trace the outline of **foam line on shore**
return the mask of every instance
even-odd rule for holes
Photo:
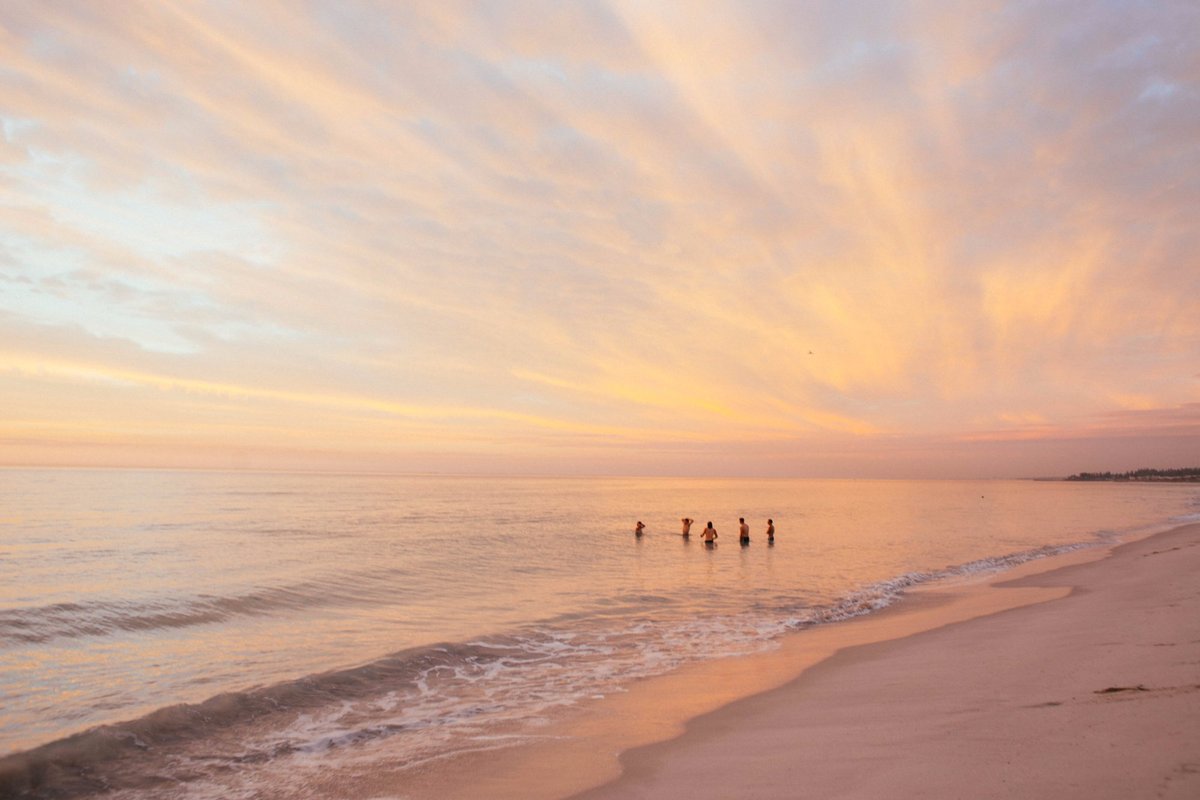
[[[1079,553],[1020,568],[976,587],[926,590],[913,613],[903,609],[819,632],[847,642],[785,683],[693,718],[680,736],[625,751],[622,776],[571,797],[575,800],[727,797],[791,797],[801,775],[806,796],[864,798],[881,796],[1068,797],[1196,797],[1200,789],[1194,754],[1200,751],[1200,675],[1200,596],[1192,577],[1200,566],[1200,525],[1191,524],[1094,553]],[[1053,592],[1057,601],[994,609],[995,599],[1031,592]],[[883,622],[889,635],[852,642]],[[974,610],[964,619],[946,619],[953,608]],[[917,623],[922,616],[941,624]]]
[[[888,602],[903,596],[903,601],[870,613],[842,615],[838,624],[802,628],[784,636],[776,650],[685,665],[667,674],[633,682],[625,693],[603,699],[569,721],[546,731],[546,740],[514,751],[474,753],[457,760],[446,769],[420,775],[380,774],[360,785],[363,791],[388,791],[401,786],[412,797],[465,798],[484,795],[495,798],[557,799],[619,777],[618,755],[646,745],[672,740],[683,732],[687,723],[753,696],[781,687],[840,650],[862,644],[904,637],[939,627],[1066,596],[1068,587],[993,588],[991,584],[1106,556],[1109,547],[1070,545],[1056,549],[1018,554],[1016,558],[992,559],[908,581]]]

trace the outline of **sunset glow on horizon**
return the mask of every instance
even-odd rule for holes
[[[596,2],[262,3],[5,3],[0,22],[0,465],[143,466],[485,473],[883,477],[999,477],[1200,465],[1200,11],[1194,3]]]

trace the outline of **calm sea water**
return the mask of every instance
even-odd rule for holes
[[[0,797],[36,773],[44,791],[88,793],[108,785],[120,796],[211,797],[253,796],[263,785],[302,798],[304,772],[386,758],[408,764],[509,736],[508,744],[556,713],[683,663],[772,647],[780,634],[882,608],[913,583],[988,570],[1107,539],[1200,518],[1200,487],[1015,481],[862,481],[470,478],[133,471],[0,470]],[[714,549],[703,547],[696,535],[711,519],[722,537]],[[748,548],[737,545],[737,517],[746,517],[753,538]],[[690,542],[678,535],[683,515],[697,519]],[[777,541],[770,547],[763,533],[768,516],[775,520]],[[640,540],[631,533],[637,519],[648,526]]]

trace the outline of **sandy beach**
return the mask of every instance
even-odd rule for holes
[[[321,787],[339,796],[395,792],[411,797],[602,800],[729,798],[1194,798],[1200,795],[1200,554],[1200,525],[1191,525],[1111,548],[1092,548],[1027,563],[989,579],[917,588],[893,607],[853,620],[799,632],[772,653],[706,662],[634,684],[627,693],[602,700],[566,725],[548,727],[543,745],[485,751],[401,774],[380,770],[364,782]]]
[[[907,797],[952,798],[1200,798],[1200,525],[1191,525],[1103,551],[1093,551],[1027,565],[983,585],[935,588],[875,617],[794,637],[779,657],[813,661],[795,680],[692,719],[678,737],[626,751],[620,758],[622,773],[617,779],[573,797],[577,800],[649,798],[848,798]],[[832,646],[837,652],[826,659],[812,652]],[[854,645],[853,639],[887,639]]]

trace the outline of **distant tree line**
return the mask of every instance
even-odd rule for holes
[[[1191,468],[1163,469],[1154,469],[1144,468],[1121,473],[1105,472],[1099,473],[1083,472],[1069,476],[1066,480],[1073,481],[1152,481],[1175,482],[1200,482],[1200,466]]]

